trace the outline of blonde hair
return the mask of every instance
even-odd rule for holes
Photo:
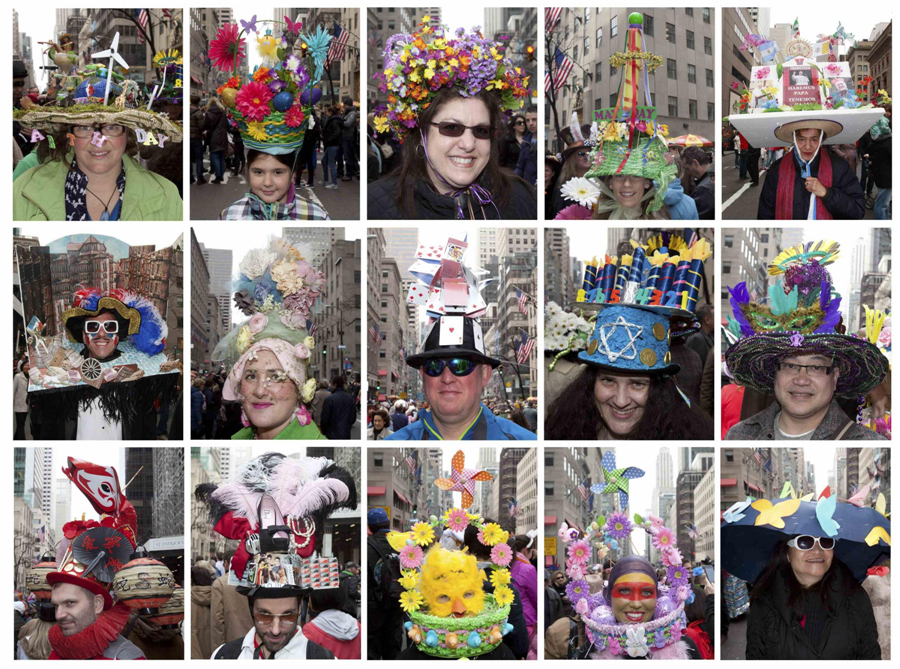
[[[48,659],[52,649],[49,640],[49,630],[55,623],[42,620],[36,617],[25,623],[19,631],[18,640],[21,641],[23,651],[30,660],[44,660]]]

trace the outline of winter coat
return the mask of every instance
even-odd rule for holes
[[[319,119],[316,116],[314,128],[308,128],[304,136],[303,145],[302,143],[298,158],[298,164],[303,165],[310,159],[317,147],[321,133],[321,127]]]
[[[824,628],[817,648],[803,627],[805,620],[797,620],[788,602],[788,587],[782,573],[777,574],[772,586],[759,593],[751,603],[747,621],[746,644],[746,660],[879,660],[881,656],[875,617],[868,594],[855,581],[847,568],[838,561],[834,578],[831,584]]]
[[[204,395],[197,387],[191,387],[191,431],[194,432],[199,431],[202,427]]]
[[[499,162],[500,166],[511,170],[515,170],[520,154],[520,145],[514,135],[504,137],[500,140],[498,145],[499,151]]]
[[[890,571],[882,576],[871,573],[885,568],[869,569],[869,574],[861,585],[866,590],[873,608],[881,651],[882,660],[891,660],[891,575]]]
[[[370,427],[367,431],[367,440],[371,441],[374,440],[382,440],[386,439],[389,435],[393,434],[393,430],[389,427],[383,428],[376,437],[374,431],[374,427]]]
[[[776,440],[774,420],[781,409],[779,404],[775,402],[766,409],[735,425],[730,429],[725,437],[726,440]],[[841,429],[849,418],[834,398],[829,409],[822,421],[811,436],[809,440],[828,440]],[[853,422],[841,440],[885,440],[885,437],[871,430]]]
[[[536,435],[529,430],[507,419],[497,417],[482,403],[482,414],[459,440],[536,440]],[[386,440],[414,440],[439,439],[439,432],[429,411],[421,411],[417,421],[390,435]]]
[[[391,414],[391,428],[393,432],[395,432],[405,427],[409,424],[409,419],[405,414],[398,411]]]
[[[359,621],[346,613],[336,610],[328,610],[321,613],[302,628],[303,635],[308,639],[332,652],[336,659],[361,659],[361,626]]]
[[[342,388],[337,388],[323,401],[321,428],[326,438],[331,440],[351,438],[351,428],[357,420],[356,400]]]
[[[340,146],[342,142],[343,124],[343,118],[339,115],[333,115],[326,120],[322,132],[322,141],[325,148],[336,146]]]
[[[191,107],[189,134],[191,140],[197,139],[201,139],[204,127],[206,113],[198,107]]]
[[[389,176],[368,185],[368,218],[375,220],[407,219],[399,207],[397,176]],[[426,180],[419,180],[416,184],[414,196],[418,219],[441,220],[456,220],[458,215],[456,198],[438,194]],[[533,189],[520,180],[515,180],[509,202],[500,212],[500,217],[504,220],[535,220],[537,215],[536,197]],[[489,204],[482,208],[487,219],[498,219],[497,210]],[[481,205],[477,205],[473,202],[472,208],[478,218],[482,209]],[[468,217],[468,206],[463,202],[463,213]]]
[[[832,153],[831,157],[832,169],[832,186],[817,205],[822,203],[834,219],[858,220],[865,217],[864,195],[859,182],[847,162]],[[767,172],[760,196],[757,220],[775,220],[776,203],[781,163],[785,160],[796,160],[791,150],[772,165]],[[806,189],[799,165],[795,171],[792,220],[807,220],[811,194]],[[816,178],[819,172],[820,156],[816,156],[811,165],[810,174]],[[823,152],[829,148],[822,147]]]
[[[211,602],[212,586],[205,586],[191,585],[190,591],[191,603],[191,659],[208,659],[211,655],[213,647],[210,634]]]
[[[537,569],[518,552],[510,568],[512,579],[520,593],[522,597],[523,612],[527,626],[537,626]]]
[[[331,394],[329,390],[320,388],[316,392],[311,403],[312,415],[313,420],[317,425],[321,425],[322,408],[326,398]]]
[[[534,141],[532,134],[526,132],[524,136],[523,141],[519,148],[519,153],[515,169],[515,173],[522,178],[529,184],[534,185],[537,179],[537,147]]]
[[[273,439],[302,440],[320,440],[328,438],[320,432],[314,421],[305,425],[300,425],[299,421],[295,418],[279,433]],[[232,440],[255,439],[255,433],[253,427],[245,427],[232,436]]]
[[[254,628],[254,623],[247,602],[247,598],[242,595],[238,594],[236,586],[227,584],[228,573],[215,579],[211,587],[210,606],[210,648],[216,648],[233,639],[242,637],[250,630]]]
[[[859,142],[859,152],[864,155],[868,153],[870,164],[869,173],[879,189],[892,189],[892,135],[873,140],[867,132]]]
[[[212,103],[206,113],[204,129],[207,136],[210,151],[226,151],[228,144],[228,125],[227,116],[225,110]]]
[[[671,220],[694,220],[698,219],[697,204],[693,198],[684,194],[684,190],[679,178],[676,177],[669,185],[664,199],[664,203],[669,213]]]
[[[691,196],[695,202],[699,220],[713,220],[715,217],[715,203],[714,186],[711,178],[707,172],[699,181],[696,185],[694,191]]]
[[[31,169],[13,182],[13,219],[19,221],[66,221],[65,194],[65,184],[74,153],[69,151],[64,160],[53,160]],[[176,185],[164,177],[146,169],[128,155],[123,155],[122,159],[125,172],[126,184],[119,221],[181,221],[183,217],[183,204]]]
[[[342,139],[354,139],[357,129],[358,112],[354,106],[351,110],[345,113],[342,119]]]

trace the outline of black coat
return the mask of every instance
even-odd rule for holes
[[[208,143],[211,151],[226,151],[228,144],[228,126],[227,117],[225,111],[213,104],[207,111],[204,126],[204,131],[207,135]]]
[[[357,418],[356,400],[342,388],[338,388],[323,401],[322,418],[319,427],[322,433],[330,440],[351,438],[351,428]]]
[[[397,193],[398,188],[396,176],[389,176],[368,185],[368,218],[376,220],[388,220],[407,219],[400,209]],[[416,182],[415,201],[418,219],[456,220],[458,216],[456,199],[438,194],[424,179]],[[534,190],[516,178],[513,182],[513,192],[508,203],[500,212],[500,217],[504,220],[535,220],[537,216],[536,196]],[[485,205],[484,210],[487,219],[497,219],[497,212],[493,206]],[[477,216],[482,208],[473,203],[473,209]],[[464,203],[464,211],[468,217],[467,207]]]
[[[328,148],[334,146],[340,146],[342,142],[343,124],[343,120],[340,115],[335,115],[328,118],[324,125],[322,132],[322,137],[323,147]]]
[[[888,136],[874,141],[867,131],[859,143],[859,154],[869,154],[870,167],[869,171],[878,189],[888,189],[892,187],[892,137]]]
[[[748,617],[746,637],[746,660],[879,660],[881,655],[873,609],[867,593],[854,580],[848,569],[842,563],[837,563],[835,578],[831,584],[830,602],[819,648],[814,647],[809,636],[788,606],[788,588],[783,576],[777,575],[773,584],[752,601]]]
[[[834,219],[856,220],[863,219],[865,212],[864,194],[859,182],[846,161],[830,152],[832,167],[833,184],[821,202]],[[775,220],[777,193],[781,163],[785,160],[795,160],[791,150],[772,165],[767,172],[760,196],[757,220]],[[810,195],[805,186],[805,181],[798,166],[795,172],[792,220],[806,220],[808,215]],[[820,156],[817,156],[811,165],[811,176],[818,176]],[[830,150],[824,146],[822,150]]]
[[[700,220],[714,220],[715,216],[715,205],[714,186],[709,174],[705,174],[696,185],[694,191],[691,196],[695,201],[698,212],[698,216]]]

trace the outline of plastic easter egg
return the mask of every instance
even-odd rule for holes
[[[502,639],[502,634],[498,626],[493,626],[490,631],[490,642],[493,644],[499,643]]]
[[[512,625],[507,622],[503,625],[502,633],[505,637],[507,635],[514,629],[513,625]]]
[[[445,644],[448,648],[453,649],[457,648],[459,644],[459,640],[457,634],[453,633],[447,633],[445,637]]]
[[[318,103],[322,96],[322,90],[318,88],[313,88],[311,92],[309,88],[305,88],[300,97],[301,103],[306,106],[311,104],[314,105]]]
[[[410,621],[406,621],[404,624],[405,629],[408,631],[412,629],[413,625],[414,624]]]
[[[274,96],[272,101],[273,106],[276,111],[283,112],[287,111],[293,105],[293,96],[288,91],[283,91]]]
[[[476,648],[481,645],[481,638],[478,632],[473,631],[469,635],[467,639],[467,646],[470,648]]]
[[[437,522],[437,518],[435,515],[431,515],[429,518],[429,520],[432,524],[433,523]]]
[[[223,102],[227,107],[231,108],[235,108],[237,91],[236,89],[228,87],[228,88],[223,89],[221,96]]]
[[[432,648],[437,647],[438,643],[438,639],[437,635],[433,630],[429,630],[426,636],[425,642],[427,646],[432,647]]]

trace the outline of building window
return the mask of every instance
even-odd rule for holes
[[[381,287],[381,292],[383,293],[387,293],[389,292],[388,288],[388,284],[384,283],[383,283]]]
[[[603,98],[596,98],[595,100],[595,104],[594,109],[597,110],[601,109],[604,105],[602,99]]]
[[[590,42],[589,38],[585,37],[587,38],[584,38],[583,51],[585,57],[589,54]]]
[[[595,82],[599,83],[602,79],[602,63],[597,62],[595,70]]]
[[[674,117],[678,117],[678,102],[677,97],[669,96],[668,99],[668,115]]]
[[[703,11],[703,22],[708,24],[711,23],[711,12],[710,8],[704,8]]]
[[[686,33],[686,45],[688,49],[694,50],[695,48],[694,32],[689,30]]]
[[[693,8],[685,8],[685,14],[688,16],[693,16]]]
[[[384,359],[386,358],[386,352],[382,350],[380,350],[379,353],[379,358]]]
[[[618,29],[617,24],[618,17],[615,15],[611,17],[610,23],[611,37],[616,37]]]
[[[724,238],[724,247],[727,248],[733,248],[734,244],[734,236],[732,235],[725,235]]]
[[[677,79],[676,61],[673,59],[667,59],[667,77],[670,79]]]
[[[384,465],[384,457],[383,453],[373,453],[373,466],[381,469]]]
[[[695,65],[688,64],[687,68],[688,80],[689,83],[696,83],[696,69]]]
[[[715,104],[708,101],[707,106],[707,114],[708,120],[715,120]]]
[[[706,85],[711,88],[714,87],[714,74],[712,69],[706,69]]]
[[[573,54],[572,61],[576,63],[579,62],[579,52],[578,45],[574,45],[573,48]]]
[[[730,274],[731,270],[731,264],[732,263],[723,261],[722,266],[722,270],[723,274]]]
[[[610,95],[609,107],[615,108],[616,104],[617,98],[618,97],[617,93],[614,93]]]
[[[644,14],[644,35],[652,37],[654,34],[654,24],[653,17],[650,15]]]
[[[710,37],[704,37],[704,53],[707,55],[712,55],[712,41]]]
[[[675,44],[676,42],[675,32],[675,28],[674,24],[666,23],[666,38],[668,42]]]
[[[760,242],[763,243],[768,243],[769,241],[769,234],[767,233],[761,233],[760,236]]]
[[[609,68],[610,72],[610,76],[611,78],[615,77],[617,73],[617,70],[611,63]]]
[[[602,27],[598,27],[596,33],[596,45],[598,49],[601,46],[603,37],[603,31]]]
[[[545,497],[549,497],[554,496],[554,481],[545,481]]]
[[[728,462],[733,462],[734,460],[734,451],[732,450],[726,450],[724,451],[725,461]]]
[[[545,467],[554,467],[554,454],[545,450],[545,456],[544,461]]]

